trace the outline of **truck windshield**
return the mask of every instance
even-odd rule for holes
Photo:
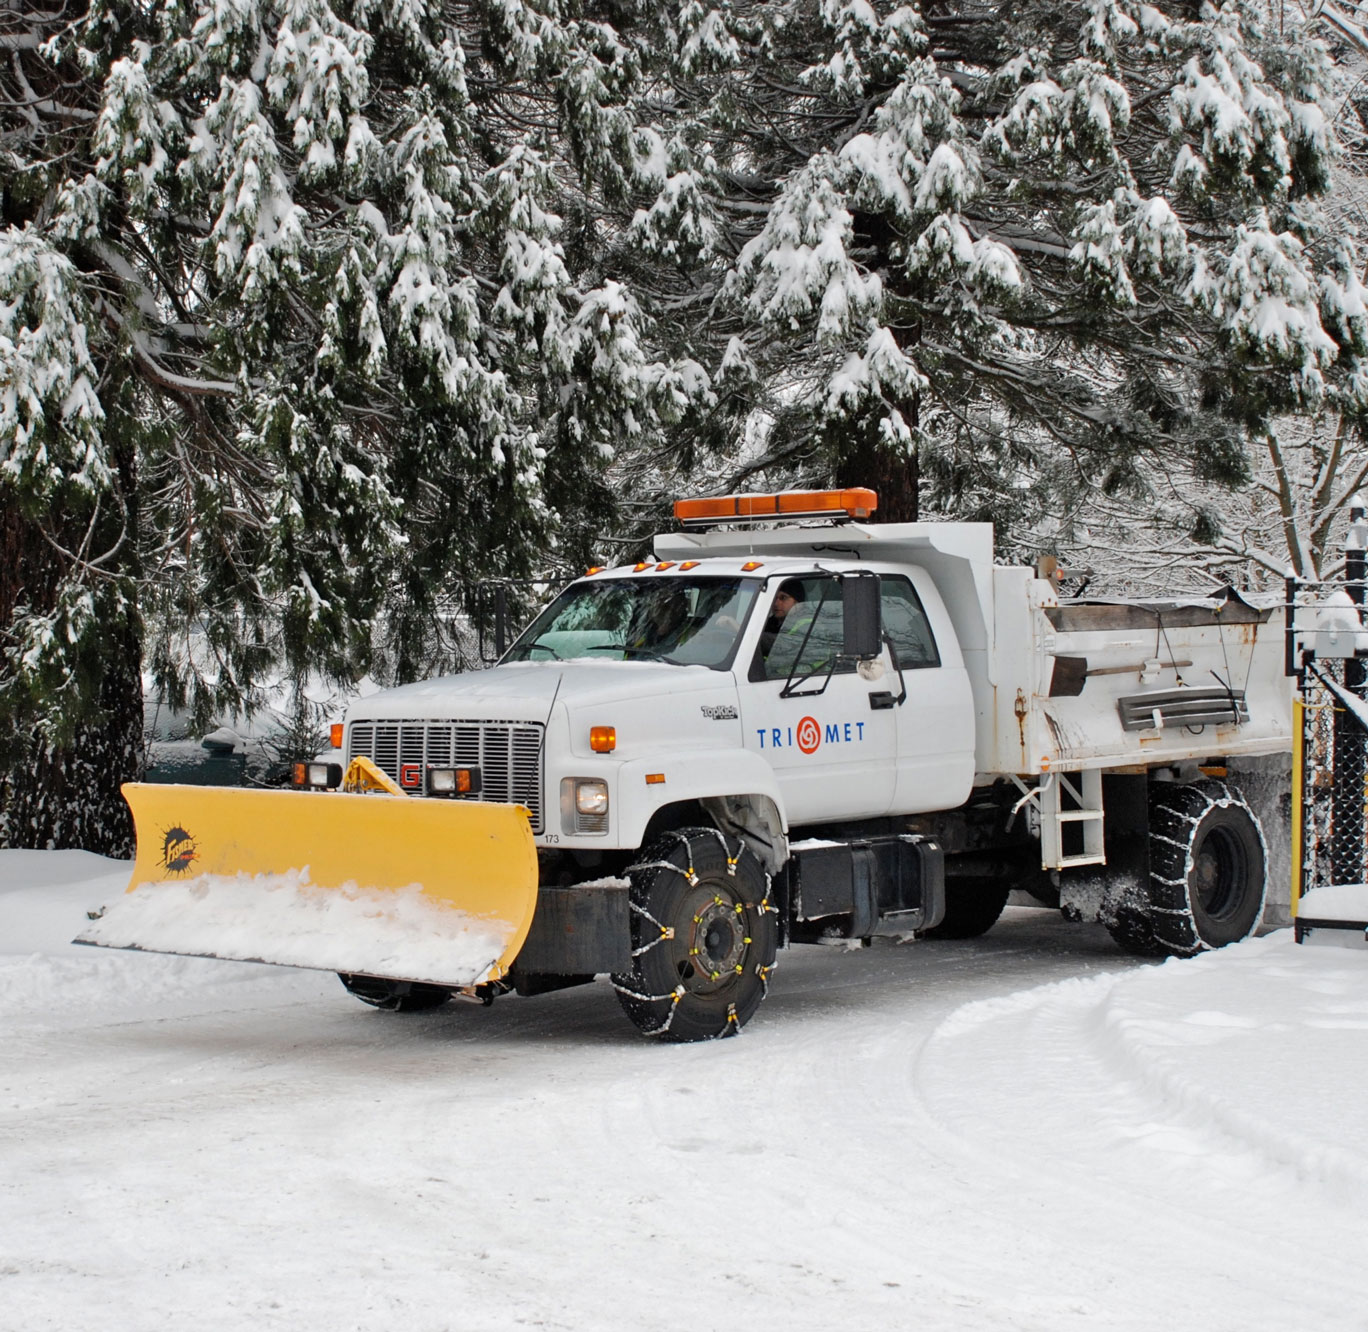
[[[504,661],[589,659],[600,660],[646,660],[723,669],[728,666],[760,585],[757,579],[694,578],[678,575],[574,583],[546,608],[511,647]]]

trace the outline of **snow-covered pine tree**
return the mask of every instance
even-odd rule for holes
[[[708,398],[708,379],[691,361],[663,361],[653,352],[650,321],[603,255],[600,199],[623,199],[651,177],[635,108],[646,89],[642,55],[589,5],[427,0],[103,0],[38,7],[0,0],[0,127],[4,157],[0,274],[0,549],[0,734],[15,737],[0,758],[2,837],[12,845],[127,846],[116,784],[138,768],[140,672],[202,719],[249,705],[263,677],[314,671],[348,679],[369,668],[400,678],[429,669],[433,609],[480,576],[517,577],[583,543],[590,504],[612,505],[600,476],[615,447]]]
[[[129,403],[116,369],[110,366],[103,385],[86,336],[94,314],[79,270],[41,237],[27,229],[0,233],[0,583],[0,774],[0,806],[9,843],[122,849],[132,828],[126,814],[107,797],[120,780],[136,775],[141,754],[141,693],[133,580],[136,462],[121,412]]]
[[[1305,27],[1325,39],[1335,60],[1336,87],[1329,106],[1341,151],[1332,165],[1331,182],[1305,249],[1310,269],[1298,281],[1303,292],[1307,277],[1317,277],[1320,325],[1336,337],[1336,362],[1311,395],[1293,402],[1296,413],[1266,417],[1251,440],[1252,483],[1237,494],[1219,488],[1176,460],[1163,467],[1143,462],[1139,469],[1148,493],[1142,505],[1127,497],[1091,497],[1077,507],[1056,508],[1034,532],[1023,528],[1019,537],[1035,548],[1065,549],[1095,588],[1110,590],[1187,586],[1201,591],[1230,581],[1280,589],[1286,572],[1313,581],[1334,576],[1342,564],[1344,534],[1352,499],[1368,482],[1362,348],[1365,307],[1362,238],[1368,225],[1368,103],[1362,92],[1368,65],[1368,33],[1362,26],[1364,7],[1327,2],[1304,13],[1288,9],[1279,13],[1280,33],[1290,24]],[[1280,322],[1270,309],[1284,294],[1266,279],[1258,321],[1275,330]]]
[[[920,507],[1006,523],[1038,515],[1042,498],[1145,491],[1139,463],[1182,460],[1208,479],[1240,484],[1271,417],[1314,408],[1333,383],[1356,384],[1363,332],[1354,318],[1329,317],[1325,281],[1344,286],[1351,253],[1333,244],[1317,204],[1335,148],[1323,108],[1332,69],[1323,46],[1255,0],[1222,4],[1031,0],[1001,6],[930,0],[921,7],[868,0],[742,1],[713,9],[694,3],[681,10],[677,77],[661,96],[664,188],[636,217],[632,232],[671,272],[671,298],[700,346],[710,342],[718,408],[711,427],[718,456],[744,455],[728,478],[805,479],[877,485],[887,518],[912,518]]]

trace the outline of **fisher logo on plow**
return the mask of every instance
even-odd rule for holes
[[[168,874],[179,875],[187,873],[195,860],[199,859],[197,843],[193,835],[178,825],[167,830],[164,835],[162,853],[162,863]]]

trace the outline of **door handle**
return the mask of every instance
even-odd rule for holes
[[[869,699],[871,710],[884,710],[893,708],[897,701],[894,695],[890,691],[871,692]]]

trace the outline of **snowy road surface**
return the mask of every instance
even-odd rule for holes
[[[1122,958],[1099,927],[1069,926],[1047,911],[1012,910],[983,941],[782,953],[771,995],[741,1039],[696,1047],[651,1044],[633,1033],[607,985],[408,1017],[367,1010],[325,974],[68,947],[87,909],[123,888],[127,867],[78,852],[0,854],[0,1332],[195,1329],[347,1330],[658,1329],[1239,1329],[1368,1329],[1368,952],[1295,946],[1288,931],[1189,962],[1143,965]]]

